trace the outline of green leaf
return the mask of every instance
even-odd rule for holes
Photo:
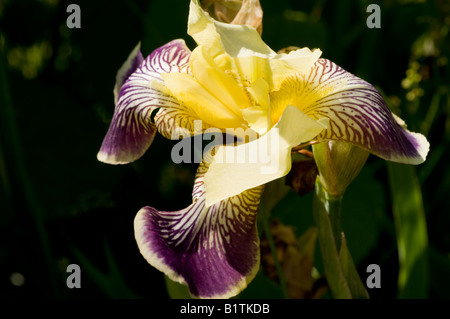
[[[341,243],[341,247],[339,257],[341,264],[342,270],[347,281],[353,299],[369,299],[369,295],[358,273],[351,255],[349,251],[347,246],[346,239],[343,233],[342,234]]]
[[[170,298],[173,299],[192,299],[191,295],[190,295],[188,287],[172,280],[165,276],[165,280],[166,288]]]
[[[347,189],[342,201],[342,227],[345,231],[348,248],[351,252],[353,260],[357,265],[365,260],[372,250],[377,247],[382,225],[387,222],[391,222],[385,214],[386,206],[386,196],[385,185],[380,182],[376,177],[379,173],[378,164],[385,165],[381,160],[374,163],[367,163],[356,178]]]
[[[411,166],[393,163],[387,163],[392,201],[392,207],[396,232],[399,260],[399,276],[398,280],[399,298],[428,298],[429,288],[428,239],[426,221],[422,198],[422,194],[416,173],[415,168]]]

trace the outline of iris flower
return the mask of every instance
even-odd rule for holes
[[[263,42],[258,32],[251,26],[226,24],[213,19],[202,9],[196,0],[191,0],[187,32],[197,42],[197,47],[191,52],[182,39],[174,40],[156,49],[144,60],[138,45],[118,72],[114,92],[116,105],[111,123],[98,155],[98,160],[112,164],[125,164],[140,158],[151,144],[157,131],[169,140],[181,128],[195,135],[194,120],[201,120],[203,132],[209,128],[215,128],[224,132],[229,128],[254,131],[256,137],[238,145],[231,144],[218,147],[213,154],[207,153],[198,168],[194,184],[191,205],[182,210],[170,212],[144,206],[135,217],[135,235],[140,251],[147,261],[175,281],[188,285],[191,295],[202,298],[229,298],[241,292],[258,272],[260,260],[256,216],[264,184],[287,174],[291,167],[291,148],[303,143],[337,140],[353,144],[386,160],[417,165],[425,160],[429,145],[424,136],[408,131],[397,117],[392,114],[378,91],[370,84],[346,71],[329,60],[320,58],[322,51],[304,48],[281,54],[275,52]],[[250,151],[255,149],[266,151],[265,157],[252,161],[222,161],[227,152]]]

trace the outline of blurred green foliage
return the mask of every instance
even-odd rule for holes
[[[184,38],[192,49],[194,44],[186,33],[189,0],[75,1],[81,7],[81,29],[68,29],[66,25],[68,0],[0,0],[0,296],[10,298],[105,298],[169,298],[163,274],[148,265],[137,249],[133,232],[133,219],[139,209],[146,205],[166,210],[178,210],[190,204],[195,164],[174,165],[170,159],[170,150],[174,143],[157,136],[150,150],[137,162],[124,166],[110,166],[97,161],[96,156],[114,109],[112,90],[116,72],[137,42],[141,41],[144,56],[171,39]],[[415,199],[402,195],[396,187],[403,179],[390,173],[385,162],[372,156],[344,196],[342,218],[348,246],[364,283],[368,264],[380,264],[382,288],[368,290],[372,298],[417,297],[450,298],[450,146],[450,5],[448,1],[368,0],[327,1],[260,0],[264,11],[263,39],[275,50],[294,45],[321,49],[325,57],[376,86],[384,95],[391,109],[405,120],[410,130],[424,133],[432,144],[427,162],[417,167],[403,181],[413,180],[415,184],[407,186]],[[294,227],[296,236],[301,236],[312,224],[312,193],[299,198],[293,191],[266,193],[270,216]],[[403,265],[399,263],[398,232],[398,216],[407,213],[405,206],[414,212],[422,211],[425,220],[421,221],[419,233],[413,228],[404,230],[410,242],[420,241],[425,247],[421,261],[427,266],[410,272],[407,294],[401,294],[406,283],[398,284]],[[241,297],[250,298],[278,298],[282,296],[279,285],[262,270]],[[68,289],[66,267],[72,263],[80,264],[82,271],[82,289]],[[366,27],[367,5],[377,2],[381,9],[381,29],[370,29]],[[317,253],[316,271],[323,274],[320,258]]]

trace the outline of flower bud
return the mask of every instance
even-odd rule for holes
[[[333,141],[328,141],[313,145],[313,151],[316,164],[318,168],[320,181],[325,189],[330,195],[339,196],[343,195],[348,186],[360,172],[368,157],[369,152],[361,148],[349,143],[340,141]]]
[[[212,17],[218,21],[238,25],[248,25],[254,27],[261,35],[262,31],[262,20],[263,12],[259,0],[202,0],[202,6]]]

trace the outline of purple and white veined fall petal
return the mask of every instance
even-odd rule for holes
[[[157,126],[151,122],[152,112],[157,109],[183,109],[179,102],[165,89],[161,73],[180,72],[188,73],[189,67],[190,50],[186,47],[184,40],[174,40],[153,51],[139,66],[135,68],[136,61],[139,61],[139,55],[135,49],[119,72],[117,83],[123,82],[118,93],[114,115],[97,157],[100,161],[112,164],[123,164],[131,162],[141,157],[151,144],[157,131]],[[134,71],[127,77],[130,70]]]
[[[130,54],[127,59],[118,71],[116,75],[116,81],[113,92],[114,94],[114,102],[117,103],[121,87],[124,83],[130,76],[142,63],[144,59],[140,50],[140,44],[139,42]]]
[[[205,206],[205,195],[203,178],[208,168],[208,164],[202,162],[198,169],[193,192],[193,203],[186,208],[179,211],[171,212],[159,211],[151,207],[144,207],[138,213],[135,219],[135,235],[140,251],[149,263],[167,275],[173,280],[188,285],[190,291],[193,296],[203,298],[230,298],[243,290],[256,274],[259,268],[259,238],[256,227],[256,215],[263,187],[257,187],[217,203],[207,208]]]
[[[416,133],[410,132],[400,125],[389,109],[379,92],[372,85],[348,72],[329,60],[319,59],[308,74],[288,77],[282,85],[280,91],[275,93],[273,99],[277,98],[276,94],[283,96],[289,96],[289,91],[296,91],[296,101],[305,101],[305,103],[297,106],[306,114],[316,119],[325,117],[329,119],[329,127],[318,136],[316,140],[340,140],[354,144],[386,160],[408,164],[419,164],[424,162],[429,149],[429,143],[423,135]]]

